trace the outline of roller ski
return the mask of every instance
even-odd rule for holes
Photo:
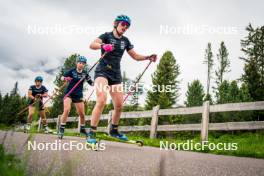
[[[144,144],[145,143],[141,140],[131,140],[127,138],[124,134],[120,134],[123,136],[116,136],[115,134],[115,136],[105,133],[105,135],[104,133],[105,137],[111,140],[113,140],[119,142],[127,143],[132,144],[136,144],[138,146],[142,147]]]
[[[122,142],[131,144],[135,144],[142,147],[144,144],[142,140],[129,140],[126,135],[118,132],[117,126],[113,126],[113,124],[110,130],[109,134],[104,134],[107,135],[108,138],[116,140],[119,142]]]

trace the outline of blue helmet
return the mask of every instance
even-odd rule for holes
[[[130,27],[131,23],[131,19],[126,15],[119,15],[115,18],[115,22],[119,22],[124,21],[128,23]]]
[[[37,76],[35,79],[35,81],[38,81],[43,82],[43,78],[41,76]]]
[[[77,58],[77,62],[82,62],[86,64],[87,60],[84,56],[78,56]]]

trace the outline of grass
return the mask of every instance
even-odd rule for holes
[[[20,160],[15,157],[15,155],[9,154],[6,153],[4,149],[3,145],[0,145],[0,170],[1,174],[0,175],[3,174],[6,176],[22,176],[26,175],[25,172],[25,166],[24,168]]]
[[[204,148],[204,150],[200,150],[190,149],[190,151],[226,155],[246,157],[260,158],[264,158],[264,130],[260,130],[256,132],[236,132],[233,134],[229,132],[210,132],[208,138],[209,143],[212,143],[216,145],[220,143],[237,143],[237,150],[216,150],[218,149],[211,150],[207,147]],[[129,139],[134,140],[144,140],[144,146],[149,146],[156,147],[160,148],[160,142],[168,142],[168,144],[175,144],[186,143],[188,140],[195,144],[196,143],[200,143],[200,137],[199,133],[190,135],[190,132],[174,133],[173,137],[167,138],[160,137],[155,139],[149,139],[147,135],[143,135],[140,133],[128,133],[127,135]],[[112,141],[120,141],[118,140],[114,140],[108,137],[101,133],[96,134],[100,139]],[[73,133],[66,129],[65,136],[78,136],[80,133]],[[37,133],[36,127],[31,129],[30,133]]]
[[[228,150],[209,150],[209,147],[205,147],[204,150],[188,150],[191,151],[216,154],[235,156],[246,157],[260,158],[264,158],[264,131],[260,131],[256,132],[238,132],[237,134],[233,134],[224,132],[223,133],[215,132],[211,132],[208,139],[209,143],[212,143],[216,145],[220,143],[224,143],[224,144]],[[188,140],[194,144],[196,143],[200,143],[200,135],[198,134],[190,136],[191,135],[178,135],[174,138],[160,138],[152,139],[133,134],[127,134],[128,138],[132,140],[144,140],[144,146],[149,146],[156,147],[160,148],[160,142],[165,142],[167,141],[169,145],[173,143],[177,144],[182,143],[186,143]],[[97,135],[100,139],[112,141],[116,141],[121,142],[118,140],[114,140],[108,137],[102,133],[98,133]],[[236,143],[237,149],[235,150],[230,150],[231,146],[230,147],[231,143]],[[70,136],[76,136],[79,134],[77,133],[66,132],[65,135]]]
[[[235,150],[209,150],[209,147],[205,147],[204,150],[196,150],[194,149],[189,151],[192,151],[217,154],[225,155],[238,156],[245,157],[264,158],[264,132],[262,131],[256,133],[250,132],[243,132],[236,134],[225,134],[213,133],[211,136],[209,133],[209,137],[208,139],[209,143],[212,143],[216,145],[220,143],[226,143],[227,149],[229,149],[227,142],[228,143],[236,143],[237,145],[237,149]],[[197,135],[190,139],[186,139],[186,137],[172,138],[167,138],[150,139],[145,137],[143,138],[138,136],[132,135],[128,135],[130,139],[137,140],[144,140],[144,145],[156,147],[160,147],[160,142],[163,141],[163,142],[168,141],[169,144],[174,143],[178,144],[181,143],[186,143],[187,141],[188,140],[192,140],[194,144],[195,143],[200,143],[200,137],[201,136]]]

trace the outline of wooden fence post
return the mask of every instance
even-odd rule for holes
[[[108,116],[108,122],[107,131],[109,135],[112,119],[112,111],[114,110],[110,110]]]
[[[203,111],[202,115],[201,128],[201,142],[206,141],[208,141],[208,134],[209,124],[209,120],[210,106],[209,101],[207,101],[203,103]]]
[[[152,139],[156,138],[157,131],[158,119],[158,114],[160,106],[158,105],[154,107],[153,108],[153,112],[151,122],[150,134],[150,138]]]

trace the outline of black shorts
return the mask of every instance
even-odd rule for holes
[[[45,110],[44,109],[44,105],[42,101],[42,100],[38,102],[33,105],[38,104],[39,106],[39,111]],[[28,105],[30,106],[31,105],[36,101],[34,100],[31,99],[31,101],[30,99]]]
[[[108,81],[108,85],[112,85],[121,84],[122,80],[122,79],[121,75],[116,75],[115,77],[112,75],[108,73],[104,72],[95,72],[94,80],[98,77],[103,77],[107,79]]]
[[[73,103],[78,103],[83,102],[83,97],[72,95],[68,95],[69,99],[70,97]]]

